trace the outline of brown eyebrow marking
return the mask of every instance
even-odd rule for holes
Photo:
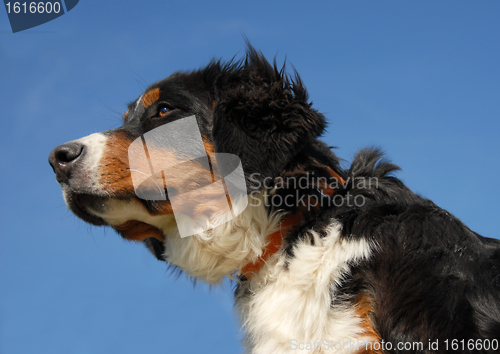
[[[142,103],[145,108],[147,108],[157,101],[160,97],[160,90],[159,88],[155,88],[145,93],[144,97],[143,98]]]
[[[124,122],[127,118],[129,113],[129,110],[127,110],[123,115],[123,120]]]

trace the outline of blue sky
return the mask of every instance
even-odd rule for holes
[[[300,73],[316,106],[331,122],[323,140],[338,147],[337,153],[348,162],[362,146],[380,145],[403,170],[398,175],[409,187],[456,215],[475,231],[486,236],[500,238],[498,227],[500,190],[498,186],[500,146],[500,1],[230,1],[82,1],[68,14],[33,29],[12,35],[5,10],[0,11],[0,161],[2,167],[0,215],[0,353],[241,353],[237,320],[232,311],[231,284],[212,289],[172,275],[141,246],[121,240],[112,230],[88,226],[67,211],[47,158],[53,147],[70,140],[119,126],[126,104],[140,95],[144,87],[176,71],[201,67],[214,57],[229,59],[244,52],[243,34],[270,58],[276,55],[279,63],[286,58]]]

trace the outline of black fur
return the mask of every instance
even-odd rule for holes
[[[339,298],[368,297],[372,302],[371,320],[377,333],[387,342],[422,342],[427,345],[429,339],[439,340],[444,349],[444,340],[495,339],[500,339],[500,241],[483,237],[473,232],[458,219],[429,200],[416,195],[390,174],[399,168],[381,159],[382,153],[375,149],[366,149],[357,155],[348,173],[349,178],[357,183],[347,183],[345,189],[337,192],[344,197],[344,205],[324,210],[319,218],[291,237],[290,241],[306,234],[308,229],[323,230],[333,219],[341,222],[343,237],[348,239],[365,238],[373,244],[376,250],[370,260],[353,268],[352,274],[345,280]],[[353,206],[355,197],[363,197],[363,205]],[[375,177],[378,184],[358,183]],[[473,353],[493,353],[497,351],[478,350]]]
[[[295,156],[316,137],[322,133],[325,127],[325,117],[312,108],[306,91],[298,75],[293,79],[286,74],[284,68],[278,69],[275,62],[272,67],[262,55],[250,47],[244,62],[224,66],[216,84],[217,92],[217,105],[214,113],[212,138],[217,151],[235,154],[242,160],[243,168],[247,176],[255,176],[248,184],[252,192],[261,189],[261,183],[264,177],[278,177]]]
[[[300,195],[313,195],[321,200],[322,209],[304,215],[303,221],[286,236],[285,250],[292,261],[294,245],[299,239],[310,238],[310,229],[325,235],[325,229],[334,220],[340,222],[344,239],[365,238],[375,246],[376,251],[369,261],[356,267],[342,287],[340,298],[354,298],[361,295],[369,297],[373,303],[371,318],[375,330],[383,340],[393,342],[419,341],[427,344],[429,339],[443,340],[500,339],[500,241],[482,237],[473,232],[456,218],[430,201],[415,194],[392,174],[400,168],[385,160],[380,150],[372,148],[364,150],[357,154],[348,171],[343,173],[339,166],[339,160],[326,145],[315,139],[325,128],[324,118],[307,103],[307,95],[300,80],[290,81],[281,69],[269,64],[251,48],[244,65],[227,67],[217,82],[221,99],[214,118],[214,140],[221,151],[235,153],[242,158],[247,175],[257,172],[263,176],[273,176],[283,183],[272,192],[283,197],[297,192],[297,187],[286,184],[287,178],[307,177],[310,182],[305,188],[298,188]],[[324,198],[317,190],[322,188],[313,177],[330,177],[325,169],[329,165],[348,182],[334,194],[335,203]],[[271,209],[298,211],[283,204],[270,203]],[[479,350],[470,352],[489,353],[494,351]],[[265,185],[270,191],[277,184]]]

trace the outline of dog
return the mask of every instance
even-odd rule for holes
[[[136,100],[129,104],[121,127],[92,135],[58,146],[50,153],[49,161],[62,188],[65,202],[74,214],[90,224],[111,226],[125,239],[143,243],[153,255],[194,279],[217,285],[226,277],[235,282],[235,305],[246,333],[244,344],[249,353],[260,354],[300,352],[321,353],[338,350],[348,353],[498,353],[500,336],[500,241],[483,237],[472,231],[453,215],[409,190],[394,174],[399,168],[385,159],[381,150],[370,148],[358,152],[348,170],[341,168],[339,159],[330,148],[318,139],[326,127],[326,119],[309,103],[307,91],[297,73],[290,74],[249,45],[243,60],[226,62],[214,60],[199,70],[178,72],[152,85]],[[154,131],[172,135],[183,141],[174,125],[189,117],[195,123],[196,139],[180,144],[182,153],[159,142],[148,145],[146,135]],[[244,193],[230,198],[228,188],[216,193],[209,188],[226,175],[216,154],[237,157],[229,172],[241,168]],[[168,167],[157,173],[156,196],[146,195],[152,188],[145,187],[140,194],[135,179],[155,163],[153,155]],[[149,148],[140,167],[131,167],[131,146]],[[202,223],[183,236],[180,223]],[[221,221],[223,204],[235,212]],[[204,164],[200,159],[200,147],[205,151]]]

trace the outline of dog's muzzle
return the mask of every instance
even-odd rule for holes
[[[84,145],[74,142],[71,142],[60,145],[53,149],[49,156],[49,163],[52,167],[56,176],[57,182],[62,183],[67,182],[71,175],[72,168],[76,162],[82,155],[84,149]]]

